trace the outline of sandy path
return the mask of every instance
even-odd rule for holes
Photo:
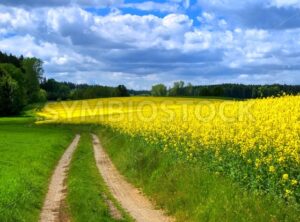
[[[157,210],[145,196],[141,194],[139,190],[126,181],[119,173],[115,167],[102,147],[98,138],[96,135],[93,135],[93,144],[95,157],[98,169],[102,176],[104,180],[110,189],[113,195],[119,202],[124,209],[128,211],[131,216],[138,222],[164,222],[175,221],[164,214],[161,210]]]
[[[68,221],[68,220],[62,212],[63,203],[65,198],[65,192],[66,188],[65,181],[69,167],[70,162],[73,154],[77,146],[80,139],[80,135],[76,135],[76,136],[63,155],[60,160],[53,174],[49,185],[48,192],[46,196],[40,217],[40,222],[51,222]]]

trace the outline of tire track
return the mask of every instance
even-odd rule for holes
[[[108,186],[113,195],[119,202],[124,209],[138,222],[170,222],[175,220],[165,215],[162,210],[157,210],[147,198],[137,189],[125,180],[116,169],[101,145],[98,137],[93,134],[93,145],[95,158],[97,165],[98,169],[104,180]]]
[[[40,216],[40,222],[50,222],[69,221],[67,217],[63,212],[64,202],[66,194],[66,186],[65,182],[70,163],[73,154],[78,145],[80,139],[80,135],[76,135],[72,142],[62,156],[57,166],[56,167],[51,179],[48,190]]]

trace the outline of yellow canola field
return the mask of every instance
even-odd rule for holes
[[[175,98],[134,97],[126,98],[116,98],[48,103],[38,115],[44,118],[39,122],[80,123],[98,123],[115,129],[132,136],[141,136],[150,143],[159,145],[166,151],[172,150],[190,160],[196,160],[202,156],[214,166],[224,166],[223,172],[232,174],[234,178],[241,180],[251,186],[262,187],[268,190],[271,182],[274,191],[287,198],[293,196],[297,199],[300,195],[299,187],[300,171],[300,96],[284,96],[279,98],[271,98],[241,101]],[[218,167],[214,171],[222,171],[222,167]]]

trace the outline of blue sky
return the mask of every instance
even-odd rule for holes
[[[97,0],[2,0],[0,4],[0,50],[18,55],[33,56],[39,57],[44,61],[45,75],[48,78],[79,83],[93,83],[107,85],[125,84],[128,88],[141,89],[146,89],[157,83],[163,83],[169,86],[175,81],[182,80],[196,84],[238,83],[255,84],[269,84],[273,83],[300,84],[300,0],[209,0],[169,0],[165,1]]]

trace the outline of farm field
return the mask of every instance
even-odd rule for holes
[[[300,96],[285,96],[280,98],[273,98],[242,101],[231,101],[184,98],[162,98],[140,97],[74,101],[70,102],[50,103],[38,114],[43,118],[38,123],[98,124],[117,135],[117,138],[124,136],[129,141],[142,141],[142,151],[135,153],[133,148],[124,149],[119,146],[120,157],[115,159],[115,163],[126,176],[149,194],[162,206],[166,208],[180,220],[196,221],[200,218],[207,220],[213,219],[204,217],[208,215],[213,218],[211,211],[224,207],[224,202],[232,203],[225,207],[225,211],[216,212],[215,218],[222,217],[234,218],[246,214],[242,211],[249,211],[248,220],[286,220],[295,221],[299,218],[300,176],[299,172],[300,122]],[[199,188],[191,187],[190,191],[188,187],[196,182],[178,182],[180,187],[171,187],[159,194],[156,189],[162,181],[158,179],[160,175],[168,173],[167,168],[154,171],[157,157],[153,159],[152,153],[159,156],[168,156],[163,164],[177,165],[184,164],[188,171],[199,165],[205,171],[195,170],[193,174],[197,180],[196,171],[212,180],[210,186],[214,188],[214,177],[220,177],[241,188],[241,192],[237,192],[231,197],[242,202],[232,201],[225,196],[233,193],[226,189],[226,182],[222,183],[225,187],[215,187],[219,192],[223,191],[225,200],[219,203],[220,208],[213,208],[216,199],[203,199],[207,201],[211,200],[211,207],[203,208],[196,204],[199,199],[181,199],[179,195],[174,195],[180,202],[193,201],[185,210],[181,203],[177,205],[175,201],[169,204],[166,197],[160,199],[159,195],[169,195],[168,191],[179,192],[186,192],[187,197],[192,194],[188,192],[200,192]],[[108,144],[108,152],[112,155],[117,151],[111,151]],[[147,179],[141,175],[150,175],[155,174]],[[211,194],[217,198],[222,194]],[[237,206],[243,206],[241,210],[236,210]],[[137,169],[137,163],[144,167]],[[212,192],[207,185],[206,192]],[[249,192],[249,199],[243,195]],[[275,210],[277,207],[283,211]],[[226,213],[226,208],[231,213]]]
[[[100,135],[102,144],[119,171],[126,177],[129,182],[142,189],[144,193],[168,214],[175,217],[177,221],[215,221],[222,217],[227,221],[298,221],[300,215],[299,198],[299,113],[299,96],[283,96],[285,97],[242,101],[212,99],[132,97],[126,98],[102,99],[49,103],[37,113],[38,119],[25,117],[0,119],[0,150],[1,154],[0,205],[0,221],[38,221],[50,178],[55,166],[76,133],[82,136],[71,162],[69,172],[66,178],[66,199],[62,209],[71,221],[97,221],[99,217],[104,221],[119,221],[111,216],[107,201],[111,200],[123,215],[122,221],[132,221],[112,195],[98,172],[93,154],[91,132]]]

